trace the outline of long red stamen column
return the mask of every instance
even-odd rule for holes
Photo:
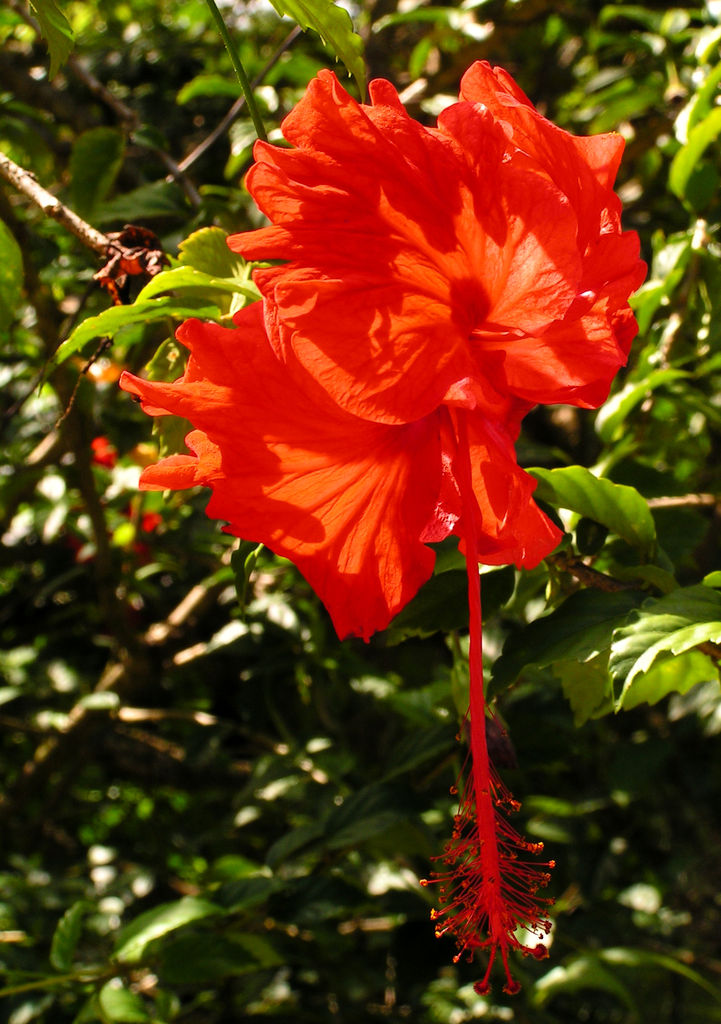
[[[486,705],[483,681],[482,648],[482,620],[476,518],[479,512],[473,490],[471,460],[465,411],[452,413],[457,441],[454,469],[462,500],[462,533],[465,544],[468,582],[470,645],[470,770],[460,789],[460,802],[452,836],[441,857],[447,869],[437,874],[443,906],[433,913],[437,934],[453,933],[458,947],[457,960],[466,954],[471,960],[476,949],[488,949],[489,957],[485,977],[474,985],[480,995],[489,992],[491,971],[496,954],[500,953],[506,976],[505,992],[514,993],[521,987],[509,970],[508,953],[511,948],[541,959],[548,954],[543,943],[528,947],[515,934],[522,928],[542,939],[550,930],[550,922],[543,916],[551,899],[536,896],[539,889],[548,884],[552,862],[541,864],[530,861],[527,855],[541,853],[544,844],[527,842],[510,825],[505,814],[520,807],[503,784],[490,761],[486,737]]]

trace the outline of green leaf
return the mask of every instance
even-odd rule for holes
[[[197,75],[182,87],[177,94],[176,101],[179,105],[184,105],[200,97],[207,97],[224,96],[234,99],[241,95],[242,90],[238,82],[220,74],[207,73]]]
[[[659,968],[663,970],[678,974],[702,989],[714,998],[717,1002],[721,1002],[721,991],[718,986],[709,981],[686,964],[668,955],[638,948],[628,948],[618,947],[604,949],[599,952],[599,958],[613,967],[624,966],[637,970],[646,967]]]
[[[637,382],[630,382],[610,398],[598,412],[595,423],[596,432],[603,441],[610,443],[623,428],[631,411],[644,400],[657,388],[678,379],[690,376],[684,371],[671,368],[653,370]]]
[[[73,207],[81,217],[92,220],[96,207],[108,194],[122,164],[125,148],[123,133],[108,127],[98,127],[85,132],[78,137],[72,149],[70,160],[70,193]]]
[[[231,565],[234,575],[236,591],[241,611],[245,611],[249,590],[250,579],[256,565],[259,556],[263,549],[263,544],[256,544],[255,542],[241,541],[238,547],[231,556]]]
[[[203,899],[187,896],[175,902],[163,904],[142,914],[120,931],[114,951],[114,958],[121,962],[132,963],[140,961],[148,945],[155,940],[193,921],[224,913],[223,909],[215,904]]]
[[[689,134],[688,142],[678,152],[673,159],[669,173],[669,186],[672,192],[681,199],[686,198],[687,183],[697,166],[702,155],[706,149],[718,136],[721,132],[721,108],[715,107],[705,118],[693,127]]]
[[[327,846],[332,849],[355,846],[384,831],[408,815],[397,806],[394,806],[393,790],[383,785],[374,784],[366,787],[346,798],[342,804],[331,811],[326,823]]]
[[[68,972],[71,968],[76,947],[82,932],[82,923],[84,914],[89,910],[89,904],[85,901],[80,900],[73,904],[62,916],[56,928],[52,938],[49,958],[52,965],[57,971]]]
[[[266,855],[266,863],[274,870],[284,861],[294,854],[307,847],[314,844],[324,835],[325,827],[322,822],[318,821],[300,826],[292,831],[285,834],[272,844]]]
[[[225,977],[237,976],[265,968],[279,966],[283,960],[265,936],[250,934],[235,934],[228,936],[199,933],[180,936],[164,945],[159,952],[157,971],[164,983],[172,985],[205,985],[214,983]]]
[[[114,222],[143,223],[149,219],[170,217],[174,218],[185,217],[187,213],[187,205],[180,187],[174,182],[157,181],[144,184],[133,190],[101,204],[95,212],[95,221],[98,226]]]
[[[41,33],[47,43],[50,59],[49,77],[52,79],[73,49],[75,41],[73,32],[67,19],[55,0],[30,0],[30,4],[39,22]]]
[[[189,266],[181,266],[155,274],[137,296],[137,301],[143,301],[171,291],[180,292],[197,292],[202,295],[212,291],[217,291],[232,294],[241,293],[251,301],[260,300],[260,294],[256,286],[249,281],[242,281],[235,278],[224,278],[212,276]]]
[[[608,670],[607,658],[604,654],[583,663],[572,660],[559,662],[554,665],[554,675],[559,678],[565,696],[570,704],[576,727],[580,727],[587,721],[613,709],[612,696],[612,688]]]
[[[231,278],[248,282],[249,266],[241,256],[231,251],[227,244],[227,235],[221,228],[214,226],[202,228],[194,232],[179,244],[179,258],[181,263],[212,276],[220,278]]]
[[[140,996],[119,985],[115,978],[104,985],[98,996],[98,1004],[104,1022],[118,1022],[118,1024],[143,1024],[151,1019]]]
[[[533,1003],[540,1008],[557,995],[573,993],[586,989],[601,990],[617,997],[634,1015],[633,1019],[638,1020],[638,1011],[631,990],[617,977],[617,973],[610,970],[600,962],[600,958],[592,953],[572,958],[564,965],[555,967],[537,981],[533,988]]]
[[[631,621],[614,632],[609,668],[614,681],[622,687],[616,705],[624,706],[627,693],[635,678],[648,670],[659,655],[678,655],[708,641],[721,642],[721,593],[702,585],[680,588],[661,598],[646,603],[636,611]],[[656,683],[660,691],[669,681],[668,676],[659,676]],[[652,703],[665,694],[649,690]],[[650,700],[646,694],[641,699]]]
[[[348,70],[356,80],[362,100],[365,96],[366,79],[362,40],[353,30],[352,21],[348,12],[329,0],[271,0],[272,5],[280,15],[287,15],[296,21],[303,29],[310,28],[316,31],[330,48],[337,59],[342,60]]]
[[[182,306],[174,296],[166,296],[128,305],[113,306],[79,324],[58,350],[54,358],[55,365],[59,365],[84,347],[88,343],[99,338],[112,337],[123,328],[135,324],[143,324],[168,317],[180,320],[192,317],[215,318],[220,314],[217,306],[204,304],[199,300],[197,305],[193,305],[189,298]]]
[[[711,659],[700,651],[690,650],[671,658],[658,658],[647,672],[636,675],[616,704],[616,710],[629,710],[645,702],[652,705],[673,692],[684,694],[697,684],[711,681],[717,678],[718,672]]]
[[[13,321],[16,308],[20,300],[23,281],[23,274],[22,253],[13,235],[4,222],[0,219],[0,330],[6,330]]]
[[[571,466],[552,470],[534,469],[528,470],[539,482],[535,496],[554,506],[564,508],[596,521],[641,551],[644,556],[651,557],[655,551],[656,537],[654,520],[646,501],[634,487],[616,484],[604,478],[598,478],[585,468],[578,466]]]
[[[521,630],[510,634],[505,643],[501,656],[496,660],[492,672],[493,687],[503,687],[512,683],[526,667],[544,668],[556,662],[572,660],[587,662],[610,647],[613,630],[626,620],[627,616],[643,599],[644,594],[634,591],[624,591],[609,593],[592,590],[575,592],[550,614],[536,620]]]

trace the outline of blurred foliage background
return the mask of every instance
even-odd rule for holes
[[[140,467],[182,444],[182,423],[156,429],[116,384],[123,367],[173,379],[181,372],[173,328],[189,313],[221,319],[254,297],[248,269],[224,248],[223,234],[260,223],[242,183],[255,135],[221,41],[203,0],[8,1],[0,8],[0,150],[103,233],[133,222],[156,233],[170,261],[163,272],[117,307],[93,278],[102,260],[6,182],[0,182],[1,579],[0,634],[0,1017],[12,1024],[71,1022],[400,1021],[453,1024],[469,1021],[702,1023],[721,1020],[721,761],[719,475],[721,460],[721,270],[718,262],[721,2],[608,4],[593,0],[465,0],[460,4],[367,0],[349,7],[370,77],[389,77],[414,115],[427,123],[455,97],[462,72],[476,58],[504,65],[544,113],[574,133],[619,130],[628,142],[620,179],[627,227],[638,230],[651,272],[634,302],[641,331],[609,402],[598,414],[556,407],[531,413],[519,449],[522,465],[538,467],[539,494],[561,517],[567,533],[561,549],[532,573],[495,570],[484,577],[488,684],[511,741],[495,740],[495,759],[523,806],[518,825],[556,859],[550,959],[517,963],[521,995],[475,995],[478,966],[452,963],[452,945],[435,939],[429,917],[434,892],[419,885],[450,832],[454,804],[449,792],[464,755],[455,737],[466,705],[464,583],[452,545],[440,549],[436,576],[384,635],[339,644],[323,609],[290,564],[224,535],[204,514],[205,493],[141,494],[136,488]],[[261,0],[222,4],[272,137],[315,71],[335,65],[333,51]]]

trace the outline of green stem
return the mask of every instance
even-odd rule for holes
[[[106,968],[81,970],[72,973],[49,976],[45,975],[34,980],[10,986],[0,989],[0,998],[24,993],[39,989],[47,989],[74,983],[86,984],[117,976],[120,972],[116,966],[111,971]]]
[[[237,49],[232,39],[222,16],[214,0],[206,0],[207,5],[214,19],[227,50],[243,92],[258,138],[267,141],[267,135],[255,101],[250,82],[241,62]]]

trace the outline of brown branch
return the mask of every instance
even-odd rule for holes
[[[44,214],[52,218],[72,232],[85,245],[104,256],[111,241],[108,237],[91,226],[38,183],[34,176],[13,162],[4,153],[0,152],[0,175],[41,209]]]
[[[691,507],[714,507],[721,504],[721,497],[705,493],[699,493],[674,496],[664,496],[646,499],[650,508],[668,508]]]
[[[564,552],[551,556],[546,560],[562,571],[568,572],[584,585],[607,592],[618,592],[635,588],[637,583],[622,581],[590,567],[580,558]]]

